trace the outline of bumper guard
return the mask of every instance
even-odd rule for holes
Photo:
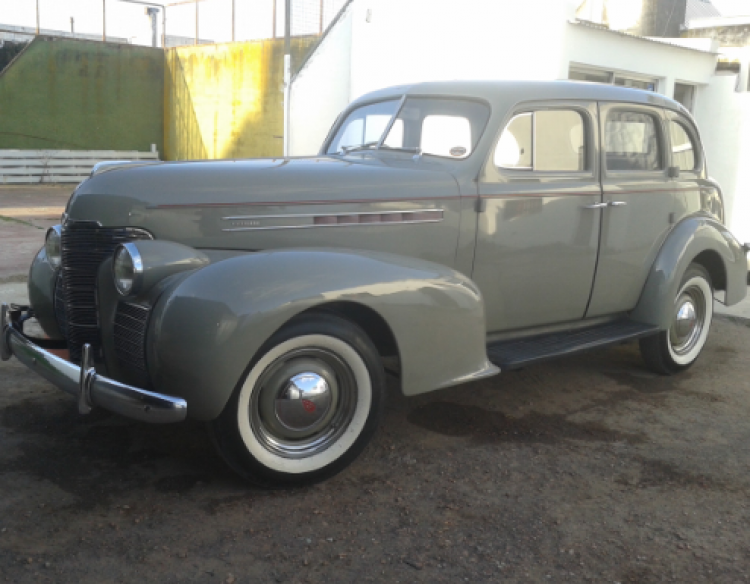
[[[130,418],[153,423],[167,423],[183,421],[187,414],[187,404],[185,400],[130,386],[98,374],[93,364],[90,345],[84,345],[81,367],[57,356],[38,345],[23,333],[23,323],[31,315],[30,308],[3,303],[0,309],[0,358],[5,361],[14,356],[21,362],[59,388],[77,398],[80,414],[88,414],[95,405]]]

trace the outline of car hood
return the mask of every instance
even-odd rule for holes
[[[435,164],[405,156],[390,161],[368,156],[343,159],[330,157],[179,162],[121,167],[98,174],[83,182],[77,189],[69,202],[67,213],[70,220],[99,222],[103,226],[122,227],[129,226],[146,228],[157,237],[196,244],[201,237],[216,238],[226,216],[308,212],[312,209],[330,212],[355,210],[380,202],[426,201],[458,195],[458,187],[452,175]],[[220,243],[212,240],[211,246]]]

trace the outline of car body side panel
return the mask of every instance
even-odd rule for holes
[[[746,256],[741,246],[726,228],[715,219],[704,216],[694,216],[685,219],[675,227],[661,248],[653,265],[637,305],[630,315],[634,320],[656,325],[666,330],[670,326],[673,315],[674,302],[685,270],[698,255],[705,251],[713,251],[721,258],[726,274],[726,289],[725,304],[732,305],[742,300],[746,294]]]
[[[478,289],[468,278],[449,268],[420,260],[376,252],[323,249],[262,251],[216,263],[195,272],[163,295],[155,307],[151,320],[147,356],[153,382],[158,391],[185,398],[188,404],[190,417],[207,421],[219,415],[253,358],[271,335],[297,314],[314,307],[342,301],[363,305],[377,312],[390,327],[398,345],[404,394],[414,395],[497,373],[497,369],[487,361],[485,346],[486,336],[483,303]]]

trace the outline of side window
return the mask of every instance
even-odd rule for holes
[[[691,171],[695,169],[696,163],[695,148],[691,137],[683,124],[675,121],[670,121],[669,125],[672,151],[672,164],[684,171]]]
[[[523,170],[565,172],[577,172],[587,170],[586,142],[584,121],[580,113],[572,110],[541,110],[536,112],[520,114],[514,117],[502,132],[494,153],[494,164],[501,168]]]
[[[614,111],[609,114],[606,124],[605,131],[606,164],[607,170],[624,171],[655,171],[663,168],[663,157],[661,153],[656,119],[649,114],[621,111]]]
[[[471,152],[472,142],[471,127],[468,119],[464,117],[444,115],[428,115],[423,119],[420,146],[423,153],[447,157],[455,157],[462,158],[468,156]]]

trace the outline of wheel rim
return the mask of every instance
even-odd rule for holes
[[[693,350],[703,337],[703,331],[705,326],[707,309],[706,300],[703,290],[695,285],[684,287],[678,297],[675,307],[675,311],[672,324],[669,331],[669,339],[672,350],[675,354],[680,356],[688,354]]]
[[[335,353],[327,349],[310,347],[291,351],[274,360],[261,374],[249,405],[248,416],[251,430],[260,444],[269,452],[285,458],[296,459],[310,457],[327,449],[338,440],[350,424],[357,407],[357,390],[355,376],[344,360]]]

